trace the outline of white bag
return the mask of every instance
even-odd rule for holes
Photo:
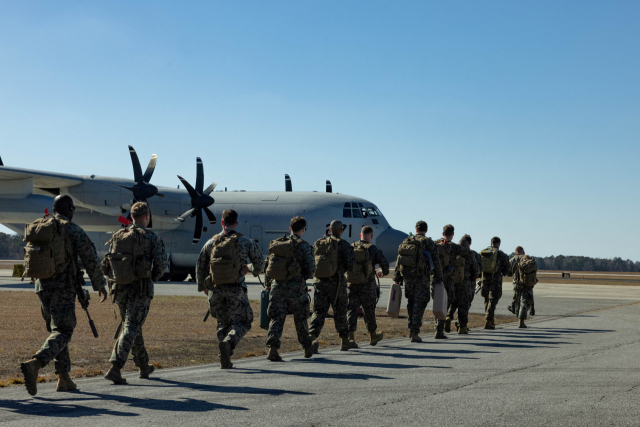
[[[443,283],[433,285],[433,311],[434,317],[438,320],[446,320],[446,314],[448,307],[448,302],[447,293]]]
[[[398,284],[394,284],[391,286],[390,293],[387,308],[387,313],[389,317],[394,318],[399,318],[400,307],[402,298],[402,287]]]

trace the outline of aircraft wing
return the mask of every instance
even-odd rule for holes
[[[43,190],[45,193],[55,189],[57,192],[60,188],[67,187],[72,187],[80,184],[84,181],[83,177],[74,175],[34,170],[4,166],[0,166],[0,194],[3,195],[18,197],[30,194],[36,189]]]

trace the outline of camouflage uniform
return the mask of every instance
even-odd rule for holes
[[[452,319],[457,309],[458,312],[458,325],[461,326],[466,327],[468,323],[468,312],[470,308],[475,289],[475,279],[477,276],[479,269],[477,265],[475,256],[471,250],[463,250],[463,256],[465,260],[464,275],[463,283],[455,283],[454,287],[455,299],[453,303],[449,305],[447,316]]]
[[[478,268],[476,277],[472,279],[472,284],[471,282],[472,289],[469,303],[470,307],[475,296],[476,286],[477,283],[476,280],[481,278],[482,277],[482,273],[483,267],[481,257],[479,253],[470,249],[471,252],[475,258],[476,262]]]
[[[487,320],[493,320],[496,307],[498,302],[502,295],[502,280],[504,275],[508,275],[510,271],[510,264],[508,256],[502,251],[498,250],[496,265],[496,272],[493,274],[483,274],[483,277],[481,281],[481,293],[485,301],[484,303]]]
[[[381,250],[372,244],[368,249],[370,257],[372,262],[373,270],[365,284],[348,284],[348,315],[349,331],[357,331],[357,318],[359,307],[362,306],[364,314],[364,319],[367,330],[371,333],[375,332],[377,328],[375,313],[376,306],[379,291],[376,280],[375,265],[379,265],[384,275],[389,274],[389,264]],[[369,243],[362,240],[361,243]]]
[[[340,338],[344,338],[348,337],[347,307],[348,298],[347,291],[347,284],[345,273],[355,265],[355,261],[353,249],[347,241],[332,236],[322,238],[330,238],[336,242],[338,251],[338,271],[333,277],[326,279],[316,279],[314,282],[314,297],[313,312],[310,329],[310,335],[319,336],[324,324],[326,316],[330,307],[333,308],[335,326]]]
[[[69,262],[67,268],[62,272],[50,278],[37,280],[35,284],[35,290],[41,302],[41,310],[49,336],[41,348],[35,355],[45,366],[52,360],[55,361],[55,374],[70,372],[71,363],[69,356],[68,345],[76,325],[75,307],[76,291],[76,277],[75,262]],[[89,276],[94,290],[99,291],[104,288],[106,282],[102,274],[95,247],[82,229],[76,224],[68,222],[66,226],[68,231],[71,243],[71,256],[73,260],[80,259]],[[56,218],[69,221],[65,216],[57,214]]]
[[[445,249],[449,255],[449,265],[444,265],[444,258],[441,252],[444,240],[445,239],[439,239],[435,242],[439,247],[438,254],[442,270],[444,286],[447,292],[448,304],[450,305],[454,303],[457,293],[455,292],[454,279],[454,273],[455,269],[454,264],[457,255],[463,255],[463,251],[461,246],[453,242],[448,242],[444,245]]]
[[[308,320],[310,308],[310,300],[306,280],[312,278],[316,269],[313,247],[293,233],[292,239],[298,241],[297,254],[297,260],[302,272],[286,282],[278,281],[271,286],[268,313],[270,320],[268,334],[267,347],[280,348],[281,343],[280,339],[282,335],[289,306],[293,313],[298,340],[302,347],[306,348],[312,343],[308,329]]]
[[[402,266],[398,267],[398,263],[395,270],[394,281],[401,284],[404,278],[405,294],[407,298],[408,324],[410,331],[417,334],[420,330],[425,309],[430,300],[430,273],[434,284],[442,283],[443,279],[442,269],[435,244],[431,238],[418,234],[416,238],[422,240],[426,250],[430,253],[434,266],[433,272],[429,272],[420,273],[412,269]]]
[[[144,343],[142,332],[142,327],[149,312],[151,301],[154,295],[154,283],[161,278],[168,266],[168,261],[163,241],[156,233],[144,227],[134,224],[128,227],[137,228],[145,231],[145,258],[152,261],[150,277],[137,280],[129,284],[123,285],[114,285],[112,291],[114,303],[118,306],[123,324],[122,331],[115,344],[109,362],[115,362],[121,369],[125,364],[131,352],[135,366],[139,368],[148,366],[149,358]],[[110,269],[108,258],[103,259],[103,273]]]
[[[516,272],[517,268],[516,265],[520,258],[526,255],[515,255],[510,261],[510,271],[509,276],[513,276],[513,287],[514,293],[512,309],[515,315],[520,319],[527,319],[528,310],[533,306],[533,287],[523,286],[519,286],[516,282]]]
[[[250,330],[253,319],[253,313],[247,295],[245,281],[245,266],[247,266],[247,257],[251,262],[249,269],[255,277],[263,271],[264,265],[264,260],[258,246],[252,239],[242,236],[238,240],[240,256],[242,264],[240,276],[237,282],[232,284],[213,284],[209,276],[210,272],[210,262],[213,245],[213,237],[208,241],[201,250],[196,267],[196,278],[199,292],[209,288],[209,299],[211,314],[216,317],[218,323],[217,336],[219,342],[228,341],[233,349],[244,335]],[[236,230],[227,229],[219,234],[234,235]]]

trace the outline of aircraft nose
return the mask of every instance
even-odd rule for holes
[[[382,251],[385,257],[389,263],[397,261],[396,260],[398,252],[398,248],[402,241],[409,236],[405,233],[400,231],[392,228],[383,231],[376,239],[375,245]]]

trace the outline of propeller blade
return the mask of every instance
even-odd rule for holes
[[[123,185],[118,184],[118,186],[119,186],[128,190],[134,192],[134,188],[125,186]]]
[[[157,161],[157,155],[155,154],[154,153],[151,157],[150,161],[146,170],[143,177],[143,181],[147,183],[149,183],[154,171]]]
[[[190,216],[192,215],[195,210],[195,208],[191,208],[180,216],[180,217],[177,218],[178,221],[183,222]]]
[[[292,192],[292,183],[289,175],[287,174],[285,174],[285,191],[288,192]]]
[[[217,184],[217,182],[214,182],[206,188],[203,193],[204,195],[208,195],[216,188]]]
[[[183,184],[187,190],[189,194],[192,199],[197,197],[199,195],[198,194],[194,189],[185,179],[178,175],[177,176],[179,179]]]
[[[2,161],[1,156],[0,158],[0,166],[4,166],[3,162]]]
[[[217,220],[215,216],[212,211],[211,211],[206,207],[203,208],[203,209],[209,220],[210,224],[216,224]]]
[[[139,160],[136,152],[132,146],[128,146],[129,148],[131,158],[133,167],[134,175],[134,180],[137,184],[138,183],[142,182],[142,177],[143,177]]]
[[[202,232],[203,224],[202,215],[202,211],[203,210],[199,209],[196,212],[196,224],[194,232],[193,244],[197,243],[200,239]]]
[[[201,158],[197,157],[197,174],[195,190],[201,195],[203,190],[204,177],[203,168],[203,164]]]

